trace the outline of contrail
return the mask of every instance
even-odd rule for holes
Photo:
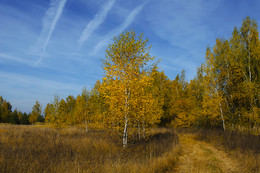
[[[119,27],[108,34],[105,39],[104,39],[97,44],[94,49],[94,53],[95,53],[101,48],[107,44],[111,38],[112,38],[117,34],[122,32],[134,21],[136,16],[140,13],[143,8],[145,4],[145,3],[135,8],[128,16],[124,22],[124,23],[121,24],[120,27]]]
[[[47,10],[43,19],[43,26],[42,30],[41,35],[38,40],[38,45],[40,49],[40,57],[36,64],[37,65],[41,62],[46,50],[46,48],[48,45],[53,32],[58,21],[61,16],[62,13],[67,0],[51,0],[50,3],[48,10]]]
[[[115,0],[109,0],[103,7],[96,15],[93,20],[92,20],[88,23],[86,27],[82,33],[79,40],[78,41],[79,45],[79,49],[81,48],[84,43],[95,30],[99,27],[101,23],[103,23],[106,18],[109,11],[115,2]]]
[[[31,61],[27,60],[20,57],[14,56],[8,54],[2,53],[0,51],[0,61],[1,59],[4,60],[5,63],[7,59],[7,63],[9,61],[11,61],[27,65],[28,66],[32,66],[35,64]]]

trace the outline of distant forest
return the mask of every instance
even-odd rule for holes
[[[0,97],[0,122],[18,124],[32,124],[38,121],[52,124],[58,128],[68,125],[85,124],[88,131],[92,124],[104,127],[117,132],[125,139],[132,134],[137,134],[137,136],[145,136],[145,131],[150,127],[156,126],[165,127],[185,127],[221,128],[224,130],[230,128],[244,128],[248,130],[252,130],[260,127],[260,49],[259,34],[256,21],[248,17],[244,19],[240,28],[235,27],[233,31],[232,36],[228,39],[218,38],[213,48],[208,47],[206,50],[205,61],[197,70],[197,76],[188,82],[185,78],[185,71],[183,70],[174,80],[170,80],[163,72],[158,70],[156,61],[149,53],[150,47],[147,40],[142,35],[138,36],[133,32],[125,32],[114,38],[114,42],[108,46],[105,57],[102,61],[105,74],[103,79],[97,81],[92,90],[83,89],[82,93],[76,97],[69,96],[65,99],[61,99],[56,95],[52,103],[48,103],[42,114],[42,108],[38,100],[29,115],[16,110],[12,111],[12,107],[9,102]]]

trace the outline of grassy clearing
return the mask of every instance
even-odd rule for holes
[[[59,132],[51,127],[41,126],[28,126],[6,125],[0,125],[0,172],[166,172],[172,170],[176,164],[180,149],[178,137],[173,130],[167,129],[153,129],[149,135],[149,140],[144,140],[130,143],[127,149],[123,149],[120,139],[110,137],[105,131],[99,130],[92,130],[92,132],[87,134],[84,128],[76,127],[66,128]]]

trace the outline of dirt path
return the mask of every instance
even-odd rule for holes
[[[219,149],[208,143],[194,139],[194,135],[188,134],[181,134],[180,137],[180,141],[182,148],[182,154],[179,158],[175,171],[177,172],[184,173],[205,173],[203,172],[212,173],[210,172],[217,173],[221,173],[219,172],[228,173],[237,173],[241,172],[239,168],[239,162],[229,157],[223,150]]]

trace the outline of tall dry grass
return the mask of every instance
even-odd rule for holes
[[[84,128],[76,127],[71,127],[58,131],[50,127],[40,126],[29,126],[7,125],[2,124],[0,127],[0,172],[164,172],[169,171],[175,166],[180,150],[178,137],[173,130],[165,129],[153,130],[150,134],[149,139],[130,143],[126,149],[123,149],[120,139],[110,137],[105,131],[99,130],[92,130],[92,132],[87,134]]]
[[[192,132],[197,134],[197,138],[201,140],[204,140],[218,146],[224,147],[225,150],[232,156],[240,161],[242,165],[241,166],[241,172],[260,172],[260,136],[258,135],[252,135],[252,133],[244,133],[233,131],[227,130],[229,131],[224,131],[220,129],[202,129],[198,130],[195,130]]]

